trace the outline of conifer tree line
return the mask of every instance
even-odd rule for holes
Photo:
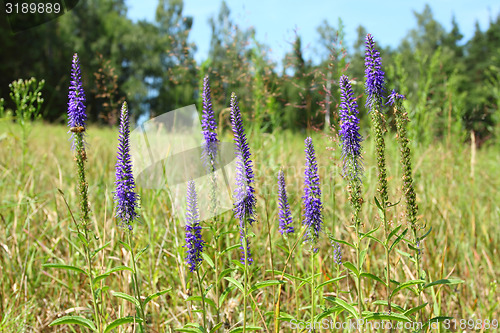
[[[126,96],[132,118],[137,119],[142,114],[153,116],[194,103],[201,110],[201,90],[204,76],[209,75],[212,87],[214,109],[217,117],[229,125],[230,92],[236,92],[243,110],[247,110],[243,117],[262,130],[315,128],[322,129],[338,121],[337,109],[340,102],[339,78],[348,68],[354,79],[353,89],[360,106],[365,106],[364,88],[361,83],[364,73],[364,39],[367,33],[363,26],[357,27],[354,45],[347,45],[342,19],[318,22],[316,43],[312,46],[320,61],[306,60],[300,34],[296,34],[284,59],[278,64],[270,61],[269,50],[273,47],[256,40],[254,28],[243,29],[232,16],[228,4],[222,0],[218,14],[210,18],[211,38],[208,58],[200,64],[195,61],[196,46],[189,37],[194,18],[183,14],[183,0],[159,0],[154,21],[133,21],[128,18],[125,0],[81,0],[74,9],[57,19],[37,27],[13,34],[5,17],[0,18],[0,97],[4,99],[6,109],[15,107],[9,96],[9,84],[16,79],[33,77],[46,82],[42,91],[44,99],[42,114],[45,121],[65,122],[66,99],[65,90],[69,80],[67,64],[75,51],[79,54],[82,67],[88,69],[83,82],[87,92],[87,111],[90,122],[115,125],[119,120],[120,107]],[[500,133],[500,14],[493,13],[488,26],[482,30],[477,22],[473,37],[465,41],[456,20],[452,18],[452,29],[448,32],[433,15],[431,7],[427,5],[422,12],[414,12],[416,23],[396,48],[380,46],[388,85],[393,86],[408,98],[405,102],[411,120],[408,134],[421,143],[457,135],[466,141],[472,131],[479,144],[497,138]],[[368,121],[366,108],[360,107],[361,122]],[[389,118],[389,123],[395,130],[395,122]]]

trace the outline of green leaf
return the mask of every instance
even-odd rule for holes
[[[217,331],[221,326],[222,328],[223,322],[221,322],[217,324],[210,330],[210,333],[214,333],[217,332]]]
[[[349,246],[354,249],[355,249],[355,246],[352,244],[346,241],[334,238],[330,236],[330,240],[335,242]]]
[[[150,295],[145,299],[143,304],[144,306],[154,299],[166,293],[171,291],[173,289],[171,288],[168,289],[154,293]]]
[[[133,272],[133,269],[126,266],[118,266],[116,267],[111,269],[104,273],[110,275],[112,273],[119,271],[127,270],[128,271]]]
[[[77,316],[65,316],[57,319],[51,322],[49,325],[50,326],[69,324],[74,324],[86,327],[94,331],[96,331],[97,330],[93,322],[83,317]]]
[[[203,302],[203,300],[201,296],[191,296],[187,298],[186,301],[196,301]],[[205,302],[211,306],[216,310],[217,310],[217,307],[214,301],[208,298],[205,298]]]
[[[385,247],[385,244],[379,239],[371,235],[370,235],[366,236],[366,237],[380,244]]]
[[[284,284],[287,282],[280,280],[268,280],[266,281],[258,282],[252,285],[249,290],[248,293],[249,294],[253,292],[258,289],[270,286],[282,284]]]
[[[374,196],[374,198],[376,205],[380,211],[382,211],[383,214],[384,209],[378,200],[376,196]]]
[[[116,297],[121,298],[128,301],[133,303],[139,308],[140,308],[140,304],[138,300],[134,297],[130,295],[124,293],[118,292],[113,292],[112,295]]]
[[[108,242],[101,247],[93,251],[92,252],[91,258],[92,258],[98,253],[106,247],[112,242],[110,241]]]
[[[432,229],[432,225],[429,229],[423,236],[419,237],[418,238],[419,242],[426,238],[430,233]]]
[[[123,317],[115,320],[106,326],[106,327],[103,332],[103,333],[107,333],[111,331],[113,329],[117,327],[125,324],[134,323],[141,323],[143,320],[141,318],[130,316],[126,316],[128,317]]]
[[[346,275],[342,275],[344,276],[337,277],[321,283],[317,286],[316,285],[315,290],[317,290],[327,285],[340,280],[347,276]]]
[[[348,262],[344,262],[343,265],[351,271],[357,276],[359,276],[359,272],[357,268],[350,262],[346,261]]]
[[[405,257],[410,258],[411,258],[411,255],[409,253],[402,251],[398,249],[396,249],[396,252]],[[392,246],[391,247],[392,249]]]
[[[315,316],[315,322],[319,322],[323,319],[327,317],[332,314],[336,313],[343,310],[340,306],[337,306],[330,308]]]
[[[219,254],[222,255],[228,252],[238,248],[240,247],[240,244],[236,244],[234,245],[229,247],[224,250]]]
[[[47,264],[43,264],[42,267],[47,268],[58,268],[73,271],[77,271],[75,272],[81,273],[88,276],[87,272],[80,268],[75,266],[62,264],[52,263],[45,263]]]
[[[369,249],[365,249],[361,251],[360,252],[360,260],[359,267],[363,267],[363,264],[366,257],[367,251]]]
[[[416,252],[419,252],[419,249],[414,246],[413,245],[413,244],[408,243],[407,246],[411,249]]]
[[[130,252],[132,252],[132,250],[129,244],[126,243],[120,240],[117,242],[120,244],[126,249]]]
[[[184,328],[179,328],[173,329],[178,332],[196,333],[205,333],[205,331],[200,328],[196,327],[197,328],[191,327],[182,327]]]
[[[219,283],[221,279],[235,270],[234,268],[229,268],[225,269],[219,274],[217,283]]]
[[[365,272],[364,272],[359,275],[362,277],[366,277],[379,282],[383,284],[385,286],[387,286],[385,282],[380,278],[373,274]]]
[[[404,312],[404,315],[407,316],[408,316],[420,310],[425,307],[428,303],[427,302],[425,303],[420,305],[409,309]]]
[[[288,273],[284,273],[284,275],[283,272],[278,270],[266,270],[267,273],[275,272],[274,273],[277,277],[277,275],[281,276],[283,274],[283,276],[290,280],[297,280],[303,282],[308,282],[308,280],[300,277],[297,277]]]
[[[401,229],[402,225],[400,225],[398,226],[391,231],[387,238],[387,240],[389,240]]]
[[[149,247],[149,245],[146,246],[146,247],[142,249],[136,254],[135,258],[135,262],[137,263],[139,259],[145,252]]]
[[[396,313],[390,313],[392,314],[384,313],[379,313],[367,311],[363,311],[363,318],[366,320],[390,320],[407,322],[411,322],[411,319],[402,314]]]
[[[219,298],[219,304],[223,305],[224,301],[228,295],[235,287],[232,285],[228,287],[221,293],[221,294]]]
[[[225,277],[224,279],[228,281],[234,285],[239,289],[240,289],[241,292],[244,292],[244,288],[242,284],[238,281],[235,279],[231,277]]]
[[[412,280],[402,283],[392,291],[391,296],[391,298],[399,291],[403,289],[408,288],[414,285],[426,283],[424,282],[426,281],[419,279],[415,280]],[[412,291],[414,292],[413,289]]]
[[[201,252],[203,253],[201,254],[205,262],[206,261],[212,269],[215,269],[215,266],[213,261],[205,252]]]
[[[379,229],[380,225],[378,226],[374,229],[373,229],[370,231],[366,233],[362,233],[360,232],[361,237],[360,240],[364,239],[366,237],[370,236]]]
[[[329,296],[325,298],[325,299],[330,301],[338,305],[348,312],[357,319],[359,319],[359,316],[354,307],[349,304],[343,300],[342,299],[331,296]]]
[[[396,239],[392,244],[389,249],[389,252],[391,252],[394,247],[403,239],[406,234],[408,230],[409,229],[405,229]]]
[[[246,331],[255,331],[262,330],[262,328],[261,327],[251,326],[246,326]],[[228,333],[234,333],[243,332],[243,327],[238,327],[229,331]]]
[[[400,306],[396,304],[391,302],[391,308],[396,310],[402,313],[406,312],[405,311],[405,309]],[[374,305],[382,305],[388,307],[388,303],[387,300],[377,300],[372,303]]]
[[[460,279],[454,278],[450,279],[442,279],[435,281],[432,282],[425,285],[424,284],[424,289],[437,285],[454,285],[464,283],[465,281]]]
[[[102,280],[109,276],[109,274],[102,274],[97,276],[93,279],[92,283],[94,284],[94,285],[101,281]]]
[[[83,233],[78,232],[78,237],[81,243],[84,244],[85,247],[88,247],[89,245],[89,244],[85,237]]]
[[[240,261],[241,260],[231,260],[231,261],[234,265],[238,266],[238,268],[242,271],[246,270],[245,269],[244,263],[243,265]]]

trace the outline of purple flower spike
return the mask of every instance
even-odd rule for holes
[[[278,186],[279,208],[279,230],[282,235],[290,233],[294,233],[294,229],[292,225],[291,227],[292,222],[292,218],[288,201],[286,190],[284,173],[280,170],[278,174]]]
[[[121,221],[123,226],[128,228],[131,232],[132,228],[131,224],[137,219],[138,215],[136,211],[138,203],[138,196],[135,192],[135,183],[132,171],[132,166],[130,153],[129,138],[130,133],[129,124],[129,114],[126,101],[124,102],[121,109],[118,150],[116,168],[116,181],[115,200],[117,203],[117,210],[116,215]]]
[[[246,239],[247,249],[249,249],[249,243],[246,231],[247,227],[247,222],[250,227],[255,220],[255,212],[256,200],[253,187],[254,177],[252,169],[252,163],[249,156],[251,156],[245,135],[240,112],[236,95],[232,92],[230,105],[231,109],[231,120],[234,137],[237,158],[236,165],[236,188],[233,195],[235,200],[233,211],[240,222],[240,231],[243,250],[243,240]],[[249,265],[253,261],[250,256],[250,251],[246,251]]]
[[[73,57],[71,73],[71,78],[69,90],[68,113],[68,124],[72,132],[77,133],[83,133],[85,129],[87,119],[85,101],[86,101],[82,83],[81,76],[79,60],[78,55],[75,53]],[[74,139],[75,135],[72,136]],[[72,144],[75,145],[75,142]]]
[[[186,232],[186,242],[187,254],[186,261],[189,266],[190,271],[193,272],[197,269],[202,260],[201,254],[205,243],[202,239],[201,234],[201,227],[199,223],[199,213],[197,205],[197,197],[194,180],[188,181],[187,190]]]
[[[320,184],[314,147],[311,138],[309,137],[305,139],[305,147],[306,159],[304,183],[305,183],[305,189],[303,199],[305,207],[304,218],[303,224],[307,226],[308,230],[306,231],[305,238],[306,241],[310,240],[313,244],[317,241],[322,224],[322,208]]]
[[[209,84],[209,80],[208,75],[204,78],[203,86],[202,99],[203,110],[202,111],[202,123],[203,133],[205,141],[205,153],[210,157],[210,162],[213,166],[215,162],[217,151],[217,146],[219,141],[217,137],[217,126],[211,100],[211,92]]]
[[[362,172],[361,149],[361,144],[362,138],[359,131],[358,107],[353,95],[352,87],[347,76],[342,75],[340,79],[341,98],[340,111],[340,117],[341,121],[340,128],[340,136],[342,148],[343,172],[344,177],[348,177],[352,179],[357,178],[359,179]]]
[[[342,253],[340,245],[338,242],[334,242],[332,245],[334,250],[333,251],[333,258],[334,262],[338,265],[341,265],[342,263]]]
[[[402,100],[407,98],[404,96],[405,95],[399,94],[393,89],[390,95],[389,94],[389,99],[386,105],[388,104],[393,105],[399,100]]]
[[[366,37],[365,70],[366,83],[365,84],[366,92],[368,95],[366,105],[371,108],[377,105],[381,108],[382,104],[383,94],[385,93],[384,86],[384,73],[381,68],[381,59],[379,51],[375,48],[375,44],[373,40],[373,36],[369,33]]]

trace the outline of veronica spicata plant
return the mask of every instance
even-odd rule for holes
[[[385,157],[385,146],[384,135],[386,131],[385,124],[385,117],[383,111],[383,103],[385,90],[384,85],[384,73],[381,67],[381,59],[379,51],[375,47],[375,45],[372,34],[367,34],[366,39],[365,68],[365,87],[367,95],[367,102],[372,118],[375,135],[376,152],[377,156],[378,172],[378,190],[380,204],[385,208],[388,201],[388,196],[387,175]]]
[[[278,174],[278,191],[279,213],[279,230],[282,235],[286,235],[294,232],[294,228],[292,225],[292,218],[290,210],[290,207],[286,190],[285,179],[284,173],[281,169]]]
[[[205,297],[202,286],[202,280],[199,271],[199,267],[203,260],[202,255],[205,243],[202,238],[201,232],[202,228],[200,225],[199,214],[197,203],[197,195],[194,181],[190,180],[187,185],[187,191],[186,198],[187,202],[186,217],[186,242],[185,246],[187,249],[186,263],[188,264],[190,272],[195,273],[197,278],[200,294],[202,300],[204,327],[206,331],[208,329],[207,325],[206,314]]]
[[[116,217],[120,222],[120,226],[124,228],[127,235],[127,243],[121,243],[130,252],[132,264],[132,279],[136,302],[135,303],[139,319],[140,330],[145,331],[146,316],[144,309],[145,305],[140,295],[141,295],[138,278],[138,273],[132,238],[133,227],[132,225],[138,218],[138,196],[135,191],[135,182],[132,170],[129,139],[130,135],[130,119],[128,107],[125,101],[122,106],[120,116],[119,138],[116,168],[116,189],[114,193],[116,205]],[[125,298],[126,295],[119,293],[114,293],[114,296]]]
[[[249,281],[248,274],[248,265],[252,264],[253,260],[250,251],[248,235],[248,228],[255,220],[255,212],[256,200],[253,186],[254,180],[254,175],[252,169],[252,165],[251,156],[243,126],[240,109],[239,108],[236,94],[233,92],[231,96],[230,106],[231,110],[231,121],[236,151],[236,188],[234,192],[234,214],[239,220],[241,247],[243,255],[242,260],[244,264],[244,316],[243,331],[246,332],[246,321],[247,317],[246,304],[246,299]]]
[[[357,265],[355,274],[357,278],[359,316],[361,316],[364,309],[361,282],[362,265],[361,248],[361,221],[359,216],[363,199],[361,193],[361,177],[363,171],[361,157],[361,144],[362,138],[359,132],[358,106],[355,100],[351,85],[347,76],[342,75],[339,83],[341,92],[340,115],[340,139],[342,148],[343,172],[344,177],[348,180],[349,184],[348,188],[350,197],[350,201],[353,212],[352,218],[357,239],[355,246]]]
[[[304,219],[303,224],[306,226],[305,241],[311,244],[311,324],[314,328],[315,310],[315,301],[314,297],[315,291],[315,270],[314,265],[318,248],[316,247],[323,221],[320,183],[314,147],[313,144],[312,139],[309,137],[305,139],[305,150],[306,158],[304,180],[305,187],[304,190],[304,196],[302,197],[304,204]]]
[[[387,304],[389,312],[391,312],[391,306],[390,275],[391,271],[390,258],[390,253],[393,247],[389,243],[391,237],[395,235],[392,231],[387,217],[388,199],[388,189],[386,165],[385,154],[385,146],[384,135],[386,131],[384,109],[384,102],[383,104],[385,90],[384,73],[382,70],[382,63],[380,53],[375,47],[375,43],[371,34],[367,34],[366,39],[365,67],[365,85],[367,96],[367,102],[371,115],[375,140],[378,171],[378,198],[375,196],[375,201],[378,207],[384,227],[384,233],[385,239],[384,243],[386,258],[386,274]]]
[[[210,178],[210,208],[214,217],[210,229],[213,234],[213,240],[215,243],[215,256],[214,260],[215,282],[215,293],[214,300],[216,307],[217,322],[220,322],[220,306],[219,276],[221,249],[220,243],[221,231],[220,229],[223,224],[219,224],[219,219],[217,215],[218,199],[217,172],[217,160],[220,141],[217,136],[217,124],[215,120],[215,116],[211,99],[211,92],[208,75],[203,78],[202,95],[202,125],[204,140],[202,158]]]
[[[68,205],[65,199],[64,199],[72,216],[80,242],[83,246],[86,262],[86,268],[79,268],[74,266],[57,264],[45,264],[44,267],[48,267],[59,268],[76,271],[83,273],[88,277],[92,301],[94,321],[91,321],[86,318],[79,316],[63,316],[53,321],[49,326],[64,324],[77,324],[91,329],[96,332],[101,332],[102,328],[101,321],[101,310],[99,309],[98,296],[94,279],[93,259],[99,250],[93,251],[92,248],[93,237],[91,237],[90,218],[90,211],[88,197],[88,185],[86,179],[85,162],[87,158],[85,147],[84,134],[86,130],[86,123],[87,119],[85,101],[85,94],[83,88],[81,77],[79,60],[76,52],[73,57],[71,73],[71,78],[69,90],[68,113],[68,123],[72,137],[72,147],[74,151],[77,169],[78,183],[78,192],[80,204],[80,218],[78,223],[74,218]]]

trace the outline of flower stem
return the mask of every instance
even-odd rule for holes
[[[199,269],[196,269],[196,273],[199,287],[200,294],[202,299],[203,313],[203,318],[205,332],[208,328],[207,326],[206,313],[205,296],[203,292],[201,278],[199,273]]]
[[[133,272],[132,276],[134,285],[135,295],[139,305],[140,316],[143,321],[140,326],[142,331],[147,331],[143,328],[146,326],[146,319],[142,301],[140,297],[140,291],[137,276],[137,270],[135,257],[131,239],[131,231],[127,232],[128,238],[128,244],[130,247],[133,266]]]
[[[314,262],[316,257],[315,254],[314,249],[312,249],[311,256],[311,324],[312,332],[315,332],[315,328],[314,324],[315,324],[314,318],[315,316],[315,300],[314,295],[315,281],[315,277]]]

